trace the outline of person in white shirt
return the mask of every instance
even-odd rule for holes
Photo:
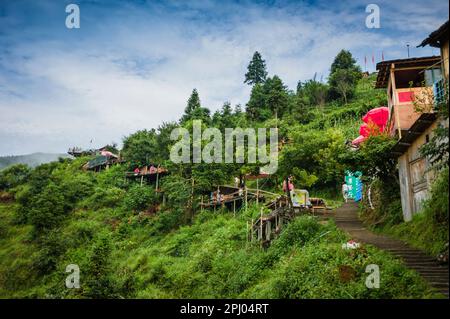
[[[345,201],[346,203],[348,199],[348,185],[345,183],[343,183],[342,186],[342,194]]]

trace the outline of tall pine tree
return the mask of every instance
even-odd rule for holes
[[[194,88],[189,99],[188,98],[187,106],[185,109],[185,113],[187,114],[191,114],[193,111],[201,106],[200,101],[199,95],[197,89]]]
[[[197,89],[194,88],[188,100],[187,105],[185,109],[184,115],[182,117],[181,122],[185,122],[191,119],[193,114],[195,110],[200,108],[201,107],[199,95]]]
[[[245,78],[244,83],[251,85],[263,83],[265,82],[267,75],[265,60],[263,60],[261,54],[257,51],[256,51],[253,56],[253,57],[248,66],[248,70],[246,74],[245,73]]]
[[[185,123],[190,120],[196,119],[201,120],[205,122],[209,122],[210,120],[210,110],[207,108],[201,107],[201,105],[199,95],[197,90],[193,89],[192,93],[189,99],[188,100],[186,108],[185,107],[185,112],[181,119],[181,123]]]

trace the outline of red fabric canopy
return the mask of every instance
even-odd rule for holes
[[[375,108],[367,112],[367,113],[362,119],[365,123],[369,124],[371,122],[375,124],[379,127],[384,129],[386,125],[388,119],[389,113],[389,111],[387,107],[384,106],[382,107]]]
[[[361,125],[359,130],[360,136],[353,140],[352,143],[353,145],[357,145],[364,141],[368,137],[372,135],[376,135],[383,132],[385,128],[388,119],[389,113],[388,107],[381,107],[375,108],[367,112],[368,113],[361,118],[365,122]]]
[[[369,132],[370,132],[368,125],[365,123],[361,125],[359,130],[360,136],[367,137],[369,136]]]

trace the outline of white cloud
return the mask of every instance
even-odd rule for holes
[[[43,37],[44,31],[25,29],[23,41],[13,41],[10,35],[7,50],[0,55],[0,84],[0,154],[25,153],[37,151],[63,152],[71,145],[87,146],[92,137],[97,146],[113,141],[120,142],[122,137],[139,129],[156,127],[164,121],[177,120],[181,115],[193,87],[198,88],[203,105],[213,110],[219,108],[224,101],[245,105],[251,88],[243,84],[247,63],[256,49],[266,58],[269,74],[278,74],[290,88],[295,88],[297,81],[309,79],[317,72],[319,77],[325,76],[336,53],[343,48],[351,50],[361,63],[365,53],[370,61],[371,52],[378,54],[384,48],[386,58],[394,58],[400,44],[396,34],[370,31],[364,28],[365,6],[359,5],[361,13],[353,6],[321,9],[300,4],[272,7],[253,4],[230,4],[222,5],[209,1],[205,10],[205,3],[190,5],[176,3],[186,9],[174,13],[156,4],[138,9],[129,4],[125,10],[94,7],[91,12],[83,6],[81,12],[87,14],[79,31],[58,30]],[[409,31],[408,37],[415,40],[415,33],[410,33],[417,23],[402,18],[402,22],[392,23],[391,27]],[[427,9],[423,24],[428,24],[436,9]],[[416,12],[425,6],[416,5],[410,12]],[[386,14],[387,20],[392,19],[392,14]],[[216,14],[204,15],[217,9]]]

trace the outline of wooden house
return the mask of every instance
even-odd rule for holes
[[[434,177],[434,173],[430,168],[429,160],[420,155],[420,147],[429,142],[435,129],[440,125],[448,125],[448,120],[441,119],[435,111],[435,106],[447,96],[444,92],[448,81],[448,22],[423,41],[421,45],[433,44],[441,48],[441,56],[422,57],[388,61],[384,61],[377,64],[378,73],[376,87],[387,89],[389,113],[389,118],[386,130],[389,134],[396,138],[397,142],[392,149],[392,153],[398,158],[399,178],[403,216],[405,221],[411,220],[413,215],[421,211],[423,202],[428,196],[430,187]]]

